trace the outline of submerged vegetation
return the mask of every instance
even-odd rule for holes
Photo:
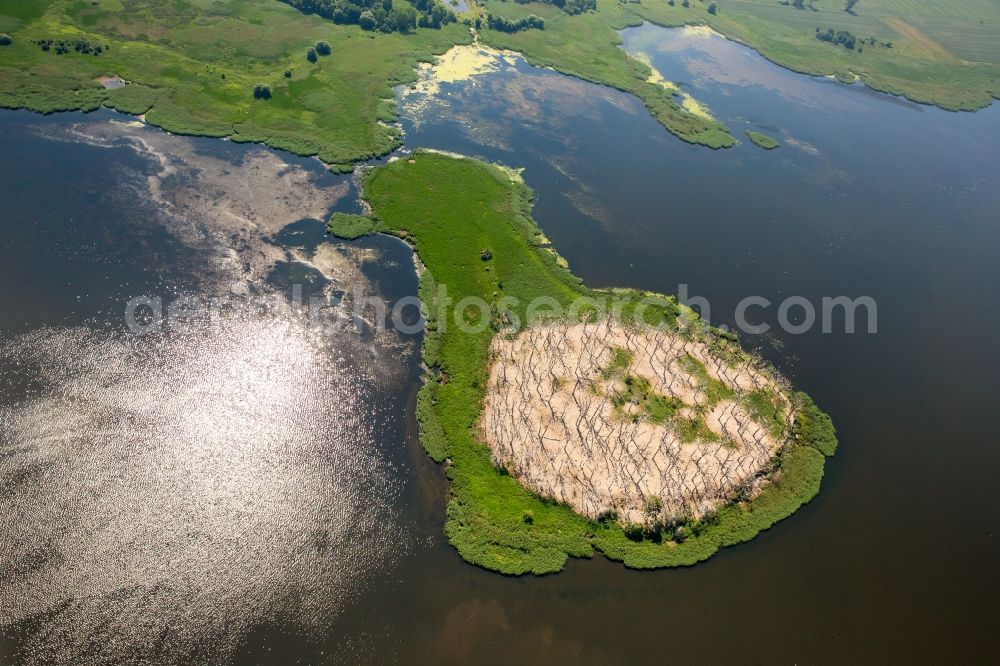
[[[423,355],[430,372],[419,396],[417,410],[423,445],[434,460],[445,462],[452,485],[446,530],[450,540],[466,560],[506,574],[545,573],[561,570],[568,556],[589,557],[595,548],[628,566],[640,568],[689,565],[711,556],[718,548],[745,541],[789,515],[818,492],[826,455],[832,455],[836,440],[831,422],[807,397],[796,397],[796,412],[801,421],[780,459],[781,475],[756,496],[720,509],[714,516],[652,533],[631,530],[612,520],[590,521],[564,506],[534,495],[493,464],[489,449],[476,438],[475,425],[482,410],[488,382],[489,348],[500,321],[530,323],[525,305],[538,297],[552,298],[565,305],[579,298],[605,294],[585,287],[546,245],[530,215],[531,191],[504,170],[478,161],[420,152],[411,160],[400,160],[369,172],[364,179],[365,198],[372,205],[374,224],[412,244],[427,269],[421,277],[421,295],[429,315]],[[492,304],[489,312],[464,312],[466,322],[484,322],[476,333],[440,319],[451,314],[439,301],[438,285],[446,285],[452,302],[475,295]],[[673,406],[644,391],[640,381],[625,389],[641,399],[650,418],[669,418]],[[644,312],[643,321],[676,321],[682,310],[673,299],[663,298],[661,305]],[[621,318],[633,321],[641,294],[615,291],[624,300]],[[630,362],[627,350],[618,350],[604,372],[623,374]],[[767,416],[769,396],[754,396],[752,407]],[[483,248],[490,248],[490,260],[482,260]],[[719,392],[707,384],[703,390]]]

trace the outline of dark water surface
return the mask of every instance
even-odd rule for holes
[[[404,106],[408,145],[454,150],[521,167],[537,195],[535,216],[576,273],[593,285],[631,286],[707,297],[715,323],[731,323],[738,300],[760,294],[776,304],[754,317],[775,324],[777,303],[789,296],[872,296],[878,302],[878,334],[780,333],[749,339],[835,418],[842,441],[816,501],[756,539],[690,569],[635,573],[597,556],[546,578],[507,579],[464,564],[442,535],[446,492],[442,471],[418,450],[412,405],[418,374],[413,341],[387,336],[315,335],[289,310],[240,316],[196,334],[132,338],[120,329],[124,302],[140,294],[285,294],[296,281],[339,302],[357,282],[389,298],[416,292],[409,250],[389,238],[340,245],[322,255],[317,224],[298,220],[353,207],[351,186],[305,161],[219,141],[164,139],[134,129],[131,143],[71,140],[65,129],[77,123],[106,126],[113,117],[0,115],[0,379],[0,618],[8,627],[0,644],[0,661],[86,663],[107,656],[171,661],[231,659],[239,663],[628,661],[796,663],[996,661],[998,513],[993,491],[1000,455],[992,409],[1000,380],[1000,230],[1000,109],[955,115],[780,69],[725,39],[643,27],[625,33],[625,48],[646,53],[666,78],[680,83],[735,131],[754,127],[783,141],[770,153],[748,143],[717,153],[674,140],[627,96],[518,63],[441,89],[438,98]],[[266,218],[236,223],[245,208],[272,206]],[[297,186],[258,193],[277,173]]]

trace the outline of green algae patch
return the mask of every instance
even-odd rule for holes
[[[746,133],[751,142],[755,145],[766,150],[772,150],[776,149],[781,145],[778,141],[762,133],[751,130],[747,130]]]
[[[818,493],[826,455],[832,454],[836,439],[831,422],[808,399],[795,394],[795,414],[805,414],[776,463],[777,472],[758,494],[732,503],[704,520],[692,520],[650,533],[627,529],[612,518],[590,519],[557,502],[531,492],[494,460],[478,429],[490,380],[491,344],[497,336],[510,335],[536,324],[526,305],[542,297],[564,305],[588,298],[617,297],[620,303],[620,320],[626,323],[677,322],[694,314],[670,297],[660,297],[653,307],[637,308],[649,294],[624,290],[591,290],[559,262],[530,215],[532,192],[502,169],[476,160],[420,151],[410,160],[399,160],[367,172],[363,179],[364,197],[371,206],[373,220],[387,232],[405,239],[417,252],[425,269],[419,289],[428,320],[422,359],[429,370],[418,398],[417,413],[423,445],[433,459],[444,464],[451,486],[445,530],[450,541],[467,561],[508,575],[543,574],[559,571],[569,557],[591,557],[595,549],[629,567],[642,568],[689,565],[711,556],[718,548],[746,541],[791,513]],[[443,306],[445,296],[452,304],[474,296],[488,303],[486,311],[462,314],[465,320],[484,323],[474,331],[456,325],[454,309]],[[627,389],[654,418],[670,418],[676,406],[657,403],[657,397],[639,382]],[[704,334],[710,343],[730,354],[743,354],[728,335],[710,329]],[[608,373],[628,377],[629,354],[621,352],[605,366]],[[767,399],[756,396],[757,407],[767,413]],[[584,307],[578,315],[585,320],[593,314]],[[490,260],[483,260],[484,247],[489,250]]]

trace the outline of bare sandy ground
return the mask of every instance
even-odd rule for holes
[[[786,442],[785,436],[773,437],[767,424],[755,421],[740,402],[747,392],[768,388],[782,398],[787,432],[792,422],[792,405],[782,384],[749,356],[732,367],[712,354],[706,343],[686,340],[673,331],[632,328],[607,320],[588,324],[548,324],[530,329],[511,339],[501,336],[493,342],[489,391],[478,430],[498,463],[532,491],[565,503],[583,515],[594,519],[613,512],[621,523],[657,523],[707,515],[733,499],[737,492],[755,493],[768,478],[774,456]],[[622,374],[646,378],[656,394],[680,399],[684,404],[677,416],[688,417],[698,414],[720,441],[703,438],[684,443],[671,420],[657,425],[638,413],[635,404],[617,410],[609,397],[622,388]],[[733,391],[733,397],[710,404],[701,379],[687,370],[691,365],[688,355],[704,364],[708,375]],[[616,377],[607,376],[617,348],[630,350],[631,365]]]

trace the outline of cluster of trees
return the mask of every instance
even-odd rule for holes
[[[4,33],[0,33],[0,46],[7,46],[12,44],[13,40],[8,34]]]
[[[34,41],[44,52],[53,51],[59,55],[67,53],[71,50],[81,54],[91,54],[95,56],[101,55],[105,50],[109,50],[109,46],[94,45],[85,40],[61,40],[55,41],[51,39],[43,39]]]
[[[545,26],[544,19],[534,14],[517,19],[513,19],[505,17],[488,14],[487,19],[487,26],[491,29],[502,32],[513,33],[529,29],[535,29],[544,30]]]
[[[815,10],[815,0],[778,0],[779,4],[787,6],[792,6],[798,9],[805,9],[807,3],[809,8]]]
[[[436,0],[281,0],[304,13],[315,14],[339,24],[359,25],[362,29],[372,31],[376,30],[387,33],[396,32],[408,32],[418,27],[439,28],[456,20],[456,14]]]
[[[778,0],[779,4],[790,5],[798,9],[804,9],[807,4],[809,8],[815,10],[815,0]],[[853,14],[854,7],[858,4],[859,0],[846,0],[845,5],[845,12]]]
[[[879,45],[883,48],[892,48],[893,44],[891,41],[881,41],[874,37],[862,38],[858,38],[848,31],[844,30],[835,31],[834,29],[830,28],[823,32],[818,26],[816,29],[816,38],[822,41],[841,45],[850,50],[857,50],[861,52],[865,44],[873,46]]]
[[[311,63],[316,63],[320,55],[325,56],[331,55],[332,51],[332,46],[327,42],[321,40],[307,50],[307,60]]]
[[[589,11],[596,11],[596,0],[514,0],[519,4],[527,4],[535,1],[539,1],[554,5],[570,15],[577,15]]]
[[[841,45],[848,49],[854,50],[856,42],[856,37],[848,31],[842,30],[835,31],[831,28],[826,31],[820,31],[817,27],[816,35],[817,39],[823,41]]]

